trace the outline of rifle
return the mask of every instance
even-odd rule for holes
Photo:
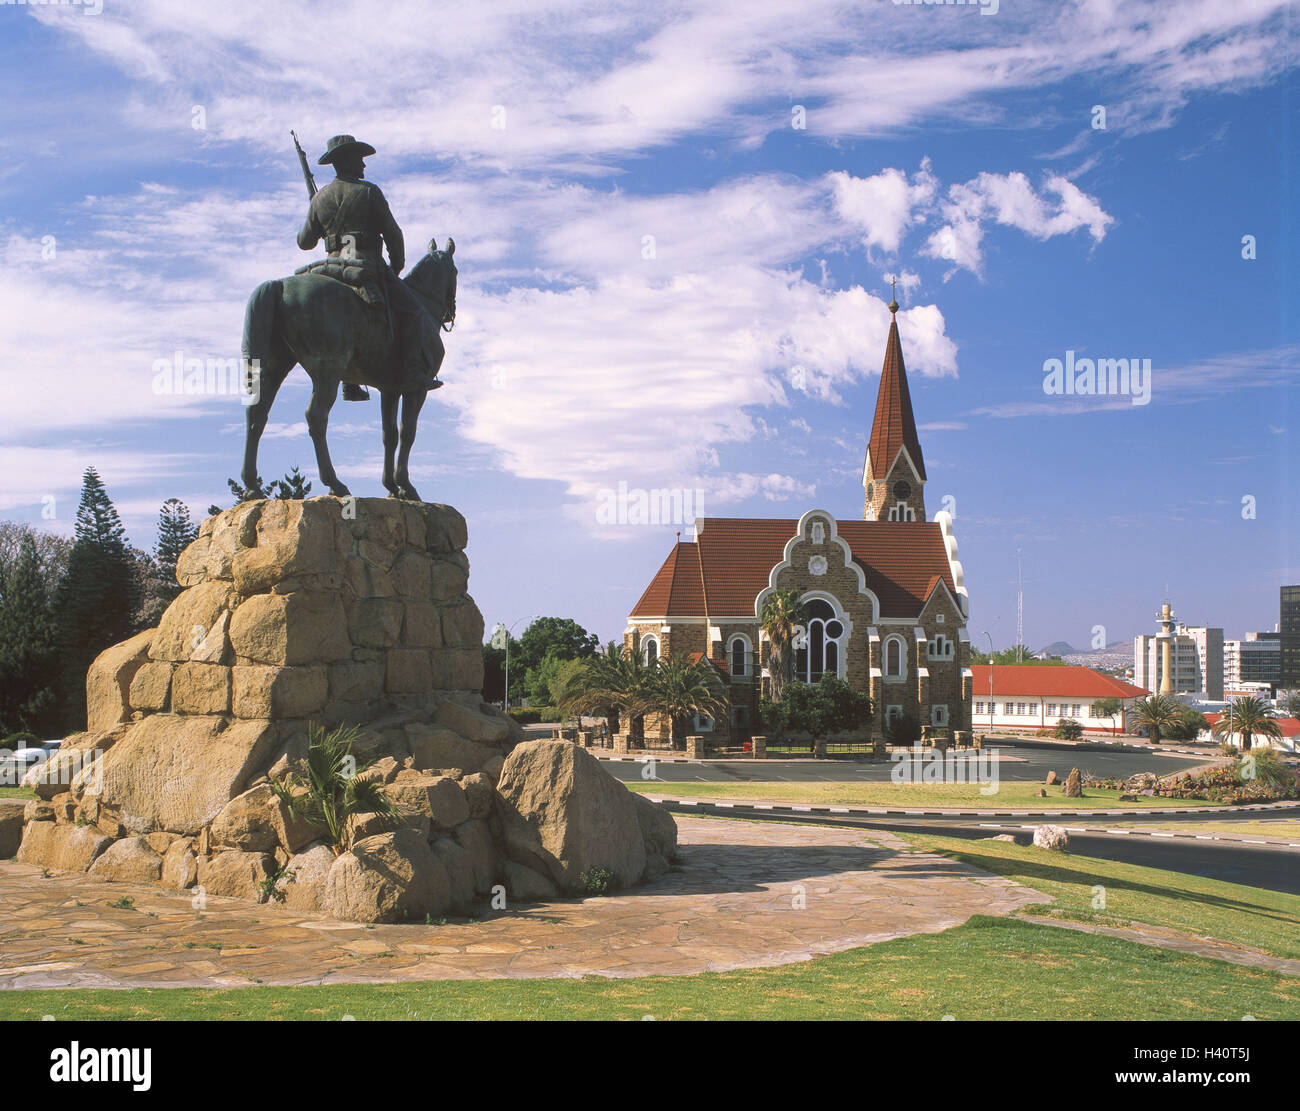
[[[318,191],[304,151],[300,144],[294,131],[291,129],[291,133],[305,180],[310,200]]]

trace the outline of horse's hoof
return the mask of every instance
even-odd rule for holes
[[[345,498],[351,496],[350,491],[344,484],[336,484],[329,487],[331,494],[336,497]]]
[[[400,499],[418,502],[422,500],[417,492],[412,486],[403,487],[398,495]]]

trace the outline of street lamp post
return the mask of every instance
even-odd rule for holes
[[[994,653],[993,641],[989,633],[986,630],[982,635],[987,637],[990,645],[989,662],[989,703],[990,729],[992,732],[993,726],[994,709],[993,694],[993,675]]]
[[[504,674],[504,693],[503,708],[507,713],[509,709],[509,645],[513,629],[523,620],[535,620],[540,615],[530,615],[519,618],[508,627],[500,622],[494,631],[494,646],[503,647],[505,651]],[[495,643],[499,638],[502,643]]]

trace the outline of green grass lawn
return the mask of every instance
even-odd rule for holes
[[[1088,788],[1081,799],[1065,799],[1062,784],[1046,787],[1036,783],[1000,782],[996,794],[981,795],[979,784],[897,784],[890,782],[837,782],[795,783],[787,782],[691,783],[639,781],[627,784],[631,790],[658,795],[711,798],[739,801],[757,800],[799,804],[855,806],[973,809],[1048,809],[1139,808],[1176,806],[1216,808],[1224,805],[1196,800],[1155,799],[1143,796],[1136,802],[1119,803],[1120,791]],[[1047,790],[1047,798],[1036,797],[1041,788]]]
[[[937,852],[1009,878],[1052,896],[1055,901],[1051,906],[1025,908],[1020,914],[1059,916],[1073,920],[1113,926],[1144,924],[1253,947],[1284,958],[1300,958],[1300,897],[1281,893],[1173,872],[989,840],[976,841],[916,834],[899,834],[922,850]],[[1105,907],[1093,907],[1097,887],[1104,888]]]
[[[29,799],[35,797],[34,791],[30,788],[17,786],[0,786],[0,798],[18,798]]]
[[[0,992],[0,1019],[36,1020],[49,1013],[57,1019],[340,1019],[579,1019],[942,1019],[1173,1019],[1294,1019],[1300,1011],[1300,979],[1012,919],[978,918],[941,934],[909,937],[775,969],[622,980],[443,981],[375,986],[261,987],[219,990],[170,989]]]

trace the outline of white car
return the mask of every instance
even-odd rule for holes
[[[16,751],[0,748],[0,786],[16,787],[20,785],[28,772],[40,764],[44,763],[55,749],[40,746],[20,749]]]

